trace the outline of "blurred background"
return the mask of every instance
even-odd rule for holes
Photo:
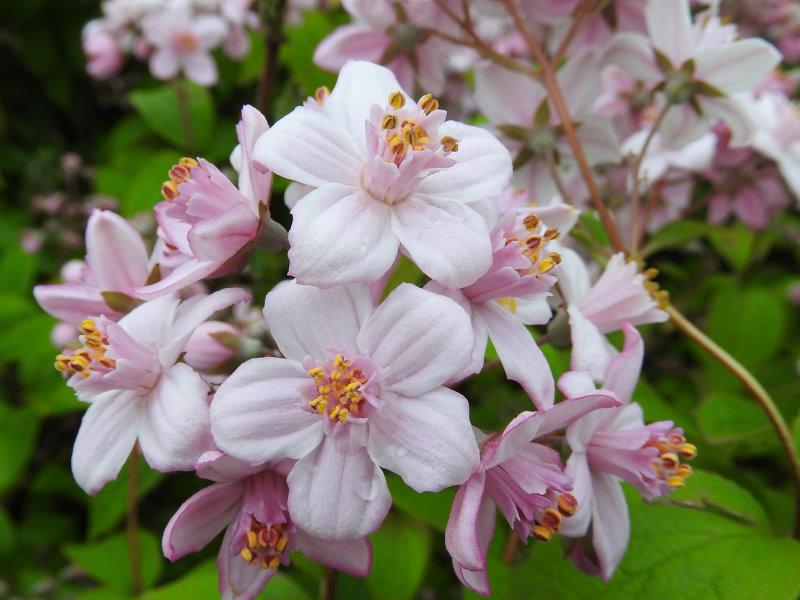
[[[100,83],[87,76],[80,38],[83,25],[100,14],[99,2],[6,1],[0,28],[0,408],[0,598],[109,599],[130,597],[131,584],[125,539],[126,473],[95,497],[86,497],[72,480],[69,456],[83,410],[52,365],[58,349],[50,340],[55,321],[38,309],[30,292],[34,284],[55,281],[64,262],[84,255],[83,232],[88,214],[94,207],[111,208],[134,221],[144,235],[155,235],[150,209],[160,198],[160,186],[170,166],[182,155],[202,156],[222,167],[236,142],[234,128],[243,103],[255,103],[266,54],[264,32],[253,33],[249,52],[241,62],[216,54],[220,82],[212,88],[154,81],[144,64],[129,65],[121,76]],[[775,576],[771,584],[753,574],[753,589],[740,588],[741,597],[785,597],[781,574],[798,568],[791,556],[761,545],[762,535],[785,534],[791,529],[792,498],[785,459],[765,417],[730,375],[666,324],[644,328],[648,349],[643,381],[635,393],[649,420],[673,419],[700,449],[690,484],[655,509],[631,498],[633,541],[619,578],[608,587],[579,573],[562,556],[558,541],[524,549],[514,567],[499,562],[505,534],[497,536],[490,569],[497,597],[530,598],[647,597],[646,583],[669,577],[684,596],[713,597],[710,587],[694,588],[696,559],[707,553],[703,568],[726,578],[729,556],[752,557],[753,570],[768,561]],[[800,327],[800,216],[784,210],[764,230],[754,230],[735,220],[710,226],[702,210],[657,232],[643,250],[650,264],[662,270],[660,282],[678,306],[762,380],[800,440]],[[374,574],[362,581],[340,575],[339,598],[458,598],[465,594],[453,575],[442,537],[453,493],[415,495],[395,477],[389,479],[396,505],[384,527],[374,535]],[[216,598],[215,546],[172,565],[160,553],[160,532],[180,503],[204,484],[190,473],[166,476],[150,471],[142,461],[139,521],[147,599]],[[270,92],[267,115],[272,123],[323,85],[332,87],[336,77],[312,65],[314,46],[348,17],[336,7],[298,12],[282,32],[277,55],[277,85]],[[473,404],[473,422],[488,429],[498,428],[530,404],[525,395],[496,369],[461,386]],[[296,554],[292,565],[269,584],[264,598],[316,598],[322,569]],[[285,276],[285,256],[256,252],[248,269],[258,305],[267,289]],[[736,3],[728,7],[757,34],[769,36],[786,25],[747,17],[748,5]],[[557,376],[567,368],[569,354],[555,343],[544,347]],[[288,226],[288,213],[279,198],[286,183],[276,180],[272,215]],[[191,124],[187,131],[176,103],[176,84],[187,97]],[[597,219],[587,214],[583,231],[601,241],[604,235]],[[800,20],[797,16],[795,39],[779,31],[779,41],[800,40]],[[701,184],[694,194],[709,193]],[[774,594],[759,595],[768,585]]]

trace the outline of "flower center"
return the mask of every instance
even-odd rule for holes
[[[342,355],[338,354],[326,365],[319,365],[307,371],[313,377],[317,388],[317,394],[307,405],[322,415],[326,414],[332,423],[345,423],[350,415],[358,416],[363,410],[366,401],[362,389],[368,378],[363,372]]]
[[[687,442],[684,436],[676,431],[672,431],[668,435],[649,442],[648,446],[656,448],[659,452],[659,456],[653,460],[653,469],[658,479],[665,483],[668,488],[676,488],[681,487],[685,484],[685,480],[693,473],[690,465],[682,463],[680,459],[689,460],[693,459],[697,453],[697,449],[695,445]]]
[[[116,361],[105,356],[107,350],[108,340],[106,336],[99,331],[95,322],[87,318],[81,324],[80,330],[81,334],[80,339],[84,346],[71,355],[62,353],[57,356],[54,365],[57,370],[69,378],[76,373],[80,373],[83,378],[87,378],[94,372],[108,372],[114,369],[116,365]]]
[[[183,32],[176,37],[176,45],[178,49],[188,53],[195,52],[199,46],[199,41],[196,35],[190,32]]]
[[[190,179],[191,173],[191,169],[199,166],[199,163],[194,159],[187,157],[182,157],[177,164],[170,168],[168,175],[169,179],[163,183],[161,189],[162,197],[168,201],[173,201],[179,194],[178,185]]]
[[[555,228],[547,228],[542,232],[541,221],[537,215],[530,213],[521,221],[524,228],[524,236],[521,240],[513,235],[506,235],[506,244],[517,243],[523,254],[530,262],[530,267],[523,274],[537,276],[547,273],[557,266],[561,261],[560,253],[554,252],[544,252],[546,245],[560,237],[560,232]]]
[[[568,518],[573,516],[577,510],[578,506],[578,502],[574,495],[567,492],[559,495],[554,502],[554,505],[539,511],[534,522],[531,526],[531,533],[538,541],[549,541],[559,531],[564,518]]]
[[[251,564],[259,564],[262,568],[277,569],[282,561],[282,556],[287,547],[289,540],[289,532],[286,524],[268,525],[263,524],[251,515],[251,525],[245,536],[245,547],[241,550],[240,555],[245,561]]]

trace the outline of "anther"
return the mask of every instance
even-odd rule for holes
[[[675,474],[685,479],[691,476],[693,472],[693,470],[691,466],[687,464],[682,464],[678,466]]]
[[[681,457],[687,460],[691,460],[696,456],[697,452],[697,447],[693,444],[689,443],[685,443],[680,446],[679,453]]]
[[[664,469],[670,470],[674,470],[678,466],[679,462],[678,456],[674,453],[670,453],[661,454],[661,462]]]
[[[667,436],[667,444],[670,449],[677,451],[686,442],[685,438],[682,434],[676,433],[672,433]]]
[[[528,214],[523,220],[523,226],[529,231],[534,231],[538,229],[540,225],[540,218],[536,215],[532,214]]]
[[[277,569],[280,564],[280,558],[276,556],[272,558],[268,564],[269,569]]]
[[[318,105],[322,106],[330,94],[330,89],[326,86],[321,86],[315,89],[314,96],[315,100]]]
[[[439,140],[443,150],[444,151],[449,153],[459,151],[459,143],[457,139],[451,136],[444,136]]]
[[[189,169],[199,167],[198,161],[190,157],[183,157],[179,160],[178,164]]]
[[[546,509],[542,514],[539,520],[541,525],[554,532],[556,532],[560,529],[562,521],[562,517],[560,512],[554,508],[551,507]]]
[[[246,547],[241,550],[240,554],[243,559],[248,563],[252,563],[254,559],[254,555],[253,552],[248,548]]]
[[[173,166],[168,172],[168,176],[171,181],[177,184],[181,183],[188,180],[190,176],[190,172],[188,168],[182,165],[178,164]]]
[[[673,475],[667,479],[666,483],[668,487],[673,488],[683,487],[685,483],[684,478],[678,475]]]
[[[550,529],[538,524],[531,527],[531,533],[537,540],[546,542],[552,538],[553,533]]]
[[[381,120],[381,125],[380,123],[381,128],[385,130],[397,128],[397,117],[392,114],[384,114]]]
[[[165,200],[170,201],[174,200],[178,195],[178,191],[177,186],[175,182],[171,180],[167,180],[162,184],[161,189],[162,196]]]
[[[288,537],[284,535],[285,536],[281,536],[277,542],[276,549],[277,547],[278,552],[283,552],[285,549],[287,545],[289,540]]]
[[[388,102],[394,109],[399,109],[404,106],[406,101],[404,95],[399,91],[395,91],[389,95]]]
[[[433,94],[428,93],[423,96],[420,99],[418,104],[427,115],[439,108],[439,102],[431,95]]]
[[[569,517],[573,516],[577,510],[578,506],[578,502],[575,496],[570,493],[565,493],[560,495],[557,501],[557,506],[559,510],[564,516]]]
[[[546,242],[549,242],[556,239],[560,238],[560,232],[555,228],[548,228],[545,232],[543,237]]]
[[[254,530],[249,530],[246,535],[246,539],[247,547],[251,549],[256,548],[259,544],[259,537]]]
[[[96,323],[90,319],[86,319],[81,322],[80,329],[81,333],[85,335],[96,331]]]

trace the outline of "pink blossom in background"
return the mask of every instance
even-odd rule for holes
[[[105,30],[101,24],[96,21],[90,21],[85,27],[82,36],[83,49],[87,59],[87,72],[96,79],[105,79],[116,75],[122,68],[124,61],[123,52],[118,43],[111,33]]]
[[[146,460],[153,468],[164,471],[190,470],[210,441],[207,402],[208,386],[190,366],[178,361],[192,332],[213,313],[250,298],[246,291],[231,288],[181,303],[173,294],[140,305],[116,323],[103,317],[86,318],[81,325],[81,349],[67,351],[56,358],[56,368],[64,374],[80,400],[90,404],[81,424],[72,454],[72,469],[76,481],[88,494],[95,494],[109,481],[115,478],[137,441]]]
[[[587,553],[582,544],[574,544],[571,556],[577,565],[593,574],[598,573],[607,581],[616,569],[627,547],[630,531],[627,504],[620,485],[621,481],[627,481],[649,499],[667,494],[670,490],[683,485],[684,480],[691,472],[690,466],[680,463],[680,458],[692,459],[697,449],[686,442],[681,430],[668,421],[644,425],[641,406],[630,400],[638,379],[644,352],[642,338],[632,325],[625,323],[623,329],[625,336],[624,350],[611,360],[602,378],[603,388],[615,394],[624,405],[594,411],[570,424],[567,430],[567,439],[572,453],[567,463],[567,471],[574,479],[573,493],[579,505],[574,517],[565,522],[562,532],[567,537],[590,536],[594,553]],[[571,371],[560,377],[559,387],[568,398],[582,397],[596,390],[590,374],[584,371]]]
[[[298,459],[288,476],[288,508],[295,523],[309,533],[330,540],[354,539],[371,533],[381,524],[392,502],[381,467],[397,472],[416,491],[435,491],[464,482],[478,463],[478,450],[471,429],[466,398],[441,385],[471,362],[472,334],[467,314],[451,299],[403,283],[376,309],[366,284],[324,290],[290,281],[280,284],[267,295],[264,312],[270,333],[285,358],[260,358],[245,362],[219,387],[210,411],[214,440],[223,452],[253,465],[285,458]],[[338,517],[331,520],[331,508]]]
[[[503,431],[490,437],[476,429],[475,434],[481,446],[481,462],[468,481],[459,487],[454,500],[446,531],[446,546],[453,559],[454,570],[464,585],[483,595],[490,595],[487,571],[486,554],[495,529],[495,511],[498,507],[511,527],[524,542],[531,534],[545,540],[560,529],[562,517],[569,517],[576,508],[568,492],[572,489],[572,478],[565,473],[558,451],[534,441],[538,438],[563,428],[592,411],[619,405],[614,396],[601,391],[564,401],[545,411],[520,413]]]
[[[486,222],[470,205],[500,196],[512,175],[509,152],[487,131],[445,119],[446,114],[431,97],[424,97],[424,108],[403,93],[394,75],[386,68],[356,60],[343,67],[336,86],[319,110],[299,107],[272,126],[257,142],[253,157],[283,177],[316,188],[298,200],[292,209],[293,222],[289,234],[289,273],[303,283],[326,286],[379,279],[394,262],[401,247],[429,277],[453,288],[474,283],[490,266],[492,252]]]
[[[366,537],[344,541],[329,541],[311,535],[297,527],[287,509],[288,490],[286,482],[286,472],[290,464],[265,465],[252,467],[215,451],[203,453],[196,466],[199,475],[216,481],[192,496],[179,508],[165,529],[162,543],[164,555],[174,561],[189,553],[197,552],[213,541],[221,531],[225,531],[217,558],[220,595],[225,600],[254,600],[282,565],[288,565],[292,552],[299,551],[315,561],[358,577],[369,575],[372,559],[371,545]]]

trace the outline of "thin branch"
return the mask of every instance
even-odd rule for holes
[[[127,512],[126,533],[132,584],[132,591],[134,596],[140,596],[143,591],[143,581],[141,555],[138,533],[138,499],[139,477],[139,454],[138,445],[133,448],[127,462],[127,474],[128,478],[127,493]]]
[[[519,547],[520,539],[516,532],[512,530],[509,534],[502,556],[503,562],[509,564],[514,562]]]
[[[337,571],[327,566],[324,571],[323,578],[320,583],[320,600],[333,600],[336,595],[337,576],[338,577]]]
[[[257,105],[260,111],[271,121],[274,116],[272,112],[272,105],[278,62],[278,52],[283,39],[283,25],[288,4],[287,0],[265,0],[262,5],[261,10],[264,27],[265,44],[264,67],[258,83],[257,96]]]
[[[781,443],[787,456],[795,495],[795,514],[794,537],[800,540],[800,458],[797,454],[791,433],[783,417],[766,390],[751,373],[732,356],[707,336],[687,319],[677,308],[670,304],[665,308],[677,328],[729,370],[749,391],[767,416]]]
[[[574,10],[572,16],[572,22],[569,29],[562,39],[552,59],[552,63],[558,65],[565,57],[570,46],[581,29],[584,24],[584,19],[592,13],[595,0],[583,0]]]

